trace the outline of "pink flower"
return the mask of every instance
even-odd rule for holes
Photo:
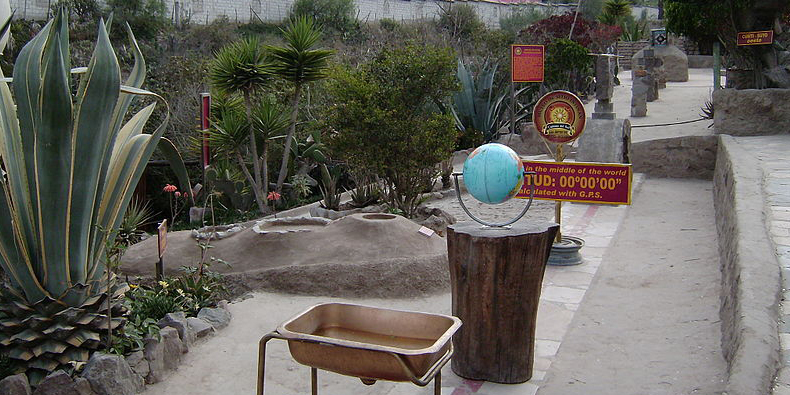
[[[181,197],[181,192],[177,191],[175,193],[175,197],[177,198]]]
[[[267,200],[271,201],[274,200],[278,200],[282,197],[281,196],[279,193],[275,192],[269,192],[269,194],[267,196]]]
[[[177,187],[175,186],[170,184],[166,184],[166,185],[163,189],[164,192],[172,193],[177,191]]]

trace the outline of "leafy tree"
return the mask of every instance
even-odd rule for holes
[[[617,39],[621,34],[621,29],[617,26],[611,26],[588,20],[581,16],[575,17],[573,13],[567,13],[563,15],[555,15],[537,22],[521,32],[522,40],[539,44],[547,45],[557,39],[569,39],[570,31],[572,24],[574,27],[571,39],[582,46],[593,51],[599,51],[603,50]]]
[[[481,21],[474,7],[468,4],[455,4],[451,3],[448,5],[440,8],[440,17],[437,23],[439,28],[449,33],[451,37],[461,40],[469,40],[486,30],[484,23]]]
[[[166,7],[163,0],[108,0],[107,4],[116,21],[127,22],[138,37],[143,40],[153,40],[167,26],[169,21],[166,15]]]
[[[684,35],[699,40],[717,39],[723,44],[729,55],[729,59],[733,66],[743,70],[753,70],[752,86],[759,88],[772,87],[790,87],[790,78],[785,68],[790,67],[790,53],[779,44],[742,47],[737,46],[737,33],[741,31],[773,30],[784,13],[790,9],[790,2],[784,1],[766,0],[665,0],[664,5],[668,31]]]
[[[292,141],[295,133],[301,95],[304,85],[327,77],[328,61],[335,51],[323,49],[313,49],[321,37],[321,31],[312,19],[305,17],[298,17],[291,20],[288,26],[282,32],[287,45],[283,47],[267,47],[273,60],[272,72],[279,77],[292,84],[294,88],[290,101],[291,112],[290,117],[290,126],[286,137],[281,164],[276,186],[276,191],[280,194],[287,175]]]
[[[358,69],[342,68],[335,70],[328,88],[334,103],[329,112],[328,124],[335,132],[329,142],[334,154],[346,161],[356,171],[378,175],[385,185],[387,192],[385,197],[390,205],[403,211],[408,216],[412,216],[420,201],[419,197],[426,187],[431,185],[437,174],[436,165],[450,156],[454,146],[457,132],[452,115],[438,111],[437,103],[446,102],[451,94],[459,88],[455,75],[455,58],[452,49],[410,44],[400,48],[385,48],[371,61]]]
[[[251,175],[242,160],[240,165],[248,176],[259,210],[263,213],[267,212],[266,199],[268,191],[268,184],[263,181],[263,165],[260,157],[267,157],[265,152],[261,153],[258,148],[258,138],[253,127],[253,96],[255,92],[267,86],[272,78],[273,66],[257,38],[252,37],[238,41],[227,46],[217,53],[210,69],[210,80],[213,87],[225,95],[232,94],[242,94],[245,118],[242,123],[241,115],[230,111],[222,114],[222,119],[228,124],[220,125],[220,131],[214,137],[217,143],[227,143],[227,149],[231,151],[235,157],[242,152],[240,139],[246,131],[248,141],[248,151],[252,159],[253,171]]]
[[[353,0],[296,0],[292,7],[290,19],[295,19],[300,17],[304,17],[312,19],[319,25],[326,29],[331,29],[343,34],[347,34],[355,31],[360,28],[360,24],[356,16],[356,8]]]

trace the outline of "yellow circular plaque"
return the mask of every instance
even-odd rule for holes
[[[533,115],[533,123],[540,136],[549,142],[561,144],[571,142],[578,138],[584,131],[586,120],[586,115],[583,104],[579,98],[571,92],[565,91],[554,91],[548,93],[539,99],[534,108]]]

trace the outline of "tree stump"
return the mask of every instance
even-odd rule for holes
[[[452,291],[452,313],[463,321],[463,325],[453,338],[455,352],[451,363],[452,371],[464,378],[502,383],[523,383],[532,377],[534,342],[537,312],[545,266],[559,225],[551,222],[514,224],[510,229],[482,228],[478,223],[466,222],[449,226],[447,235]]]

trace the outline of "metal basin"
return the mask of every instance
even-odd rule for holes
[[[435,373],[437,362],[451,354],[451,337],[461,325],[459,318],[443,315],[393,310],[341,303],[328,303],[315,306],[277,327],[280,337],[287,340],[292,357],[301,364],[350,376],[358,377],[369,384],[374,380],[405,381],[416,382]]]

